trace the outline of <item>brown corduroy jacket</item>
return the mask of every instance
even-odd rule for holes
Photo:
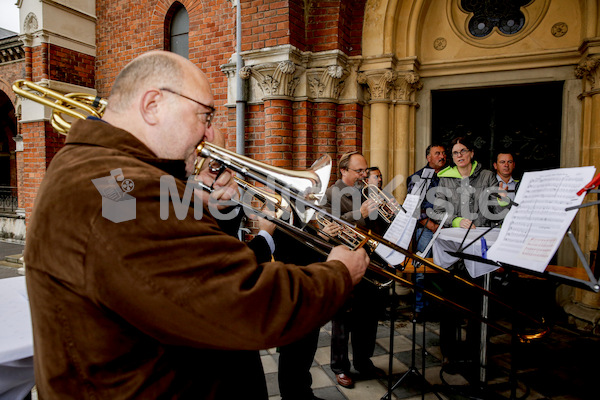
[[[252,251],[243,243],[224,233],[206,208],[200,220],[194,218],[193,199],[185,219],[178,219],[169,194],[167,219],[161,219],[161,176],[174,176],[181,202],[186,185],[183,161],[159,159],[135,137],[102,121],[90,119],[74,123],[64,147],[53,159],[39,190],[28,228],[25,254],[26,276],[34,333],[34,354],[37,386],[41,399],[113,399],[255,398],[250,387],[254,383],[261,396],[267,395],[256,350],[274,347],[295,341],[328,320],[345,301],[351,290],[350,276],[342,263],[336,261],[317,263],[302,267],[275,262],[258,264]],[[119,168],[133,184],[129,195],[135,198],[136,219],[115,223],[102,216],[103,199],[92,182]]]

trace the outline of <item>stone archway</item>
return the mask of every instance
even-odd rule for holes
[[[363,38],[363,59],[360,67],[366,95],[364,143],[371,161],[386,165],[389,177],[408,174],[423,166],[425,149],[431,140],[434,112],[432,108],[432,90],[455,90],[555,82],[563,82],[560,167],[594,165],[599,169],[600,139],[599,119],[600,93],[598,89],[600,65],[600,48],[598,16],[598,1],[541,0],[527,3],[523,14],[527,17],[522,29],[513,35],[493,30],[488,36],[475,37],[465,28],[472,15],[461,8],[462,0],[369,0],[366,5]],[[575,225],[575,233],[585,255],[596,249],[598,241],[598,218],[596,209],[580,210]],[[600,297],[594,293],[573,294],[575,301],[598,308]],[[563,265],[577,265],[573,252],[558,261]],[[394,193],[402,200],[404,193],[400,190]]]

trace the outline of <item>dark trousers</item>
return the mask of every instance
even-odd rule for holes
[[[331,369],[335,374],[348,373],[350,369],[350,363],[348,354],[349,348],[349,341],[351,339],[353,355],[353,365],[358,372],[365,371],[373,367],[373,363],[370,359],[373,355],[379,318],[385,301],[382,297],[382,292],[373,285],[363,280],[354,289],[353,296],[346,305],[332,318],[331,359]]]
[[[478,361],[480,350],[481,322],[473,316],[466,314],[451,307],[440,312],[440,348],[442,355],[451,362],[466,361]],[[483,298],[481,292],[471,288],[447,276],[437,276],[442,274],[432,274],[431,278],[436,286],[440,291],[441,296],[468,309],[476,315],[481,315],[481,309]],[[481,286],[483,278],[472,279],[464,269],[459,269],[456,274]],[[464,327],[466,334],[461,333]]]
[[[303,400],[312,399],[313,393],[311,388],[312,382],[312,378],[310,370],[317,347],[320,329],[316,329],[301,339],[297,341],[279,348],[278,379],[280,393],[282,400]]]

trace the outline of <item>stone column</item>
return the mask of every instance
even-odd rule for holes
[[[389,144],[390,122],[390,108],[391,100],[390,96],[393,88],[393,83],[396,78],[396,72],[389,70],[381,70],[361,73],[358,76],[358,83],[366,85],[369,92],[371,112],[370,131],[370,146],[367,158],[369,165],[378,165],[385,180],[390,180],[390,168],[389,155],[391,151]]]
[[[581,165],[592,165],[596,167],[596,173],[600,173],[600,56],[588,56],[581,61],[575,70],[575,75],[582,80],[582,93],[580,97],[583,102],[582,150]],[[567,314],[574,317],[573,321],[582,329],[591,331],[600,336],[600,295],[595,293],[580,289],[575,289],[572,301],[566,303],[564,307]],[[580,209],[576,218],[578,228],[576,237],[584,255],[588,255],[590,250],[597,250],[598,242],[598,206],[593,206]],[[600,260],[598,260],[595,267],[600,269]],[[596,200],[596,196],[589,194],[591,200]]]
[[[393,193],[397,199],[403,199],[406,194],[406,187],[405,183],[409,172],[409,153],[411,137],[414,133],[414,115],[416,103],[413,101],[414,93],[422,88],[422,83],[418,74],[411,72],[400,73],[394,84],[394,121],[393,142],[390,143],[392,150],[391,175],[384,178],[388,181],[394,179],[393,185],[394,189]]]

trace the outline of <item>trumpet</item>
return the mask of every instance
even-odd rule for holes
[[[316,213],[316,220],[321,228],[321,232],[325,235],[331,237],[331,236],[323,231],[324,228],[329,227],[335,227],[339,229],[336,237],[342,245],[344,245],[353,250],[364,247],[368,250],[369,254],[373,253],[379,244],[378,242],[359,232],[346,225],[342,225],[334,221],[329,219],[320,213]],[[390,279],[383,281],[374,277],[368,277],[366,274],[363,279],[373,284],[379,289],[390,287],[394,280]],[[386,269],[386,266],[379,263],[371,257],[371,263],[378,271]]]
[[[388,223],[391,223],[397,214],[403,209],[395,199],[381,190],[377,185],[369,184],[367,180],[363,180],[364,185],[362,189],[362,193],[365,198],[373,200],[377,206],[379,216]]]
[[[444,268],[385,239],[369,230],[362,229],[333,215],[324,209],[320,205],[326,190],[331,170],[331,158],[327,156],[320,157],[307,171],[291,171],[265,164],[212,144],[203,142],[196,149],[197,158],[194,172],[198,175],[206,159],[212,159],[218,166],[217,170],[221,171],[227,168],[243,176],[245,180],[236,180],[257,197],[261,196],[263,202],[274,202],[282,211],[279,217],[271,218],[256,208],[255,213],[268,218],[277,225],[280,229],[314,248],[319,248],[325,253],[332,249],[332,244],[304,231],[283,219],[287,212],[294,214],[305,224],[309,224],[316,212],[327,219],[340,225],[348,237],[353,236],[356,240],[352,246],[355,249],[365,246],[373,251],[380,243],[403,254],[414,263],[425,266],[454,278],[521,316],[539,324],[543,324],[517,309],[505,304],[493,293],[463,278],[456,276]],[[42,104],[52,109],[52,126],[61,134],[67,134],[71,124],[64,116],[84,119],[91,115],[101,118],[107,104],[106,100],[88,94],[76,93],[63,95],[59,93],[24,80],[14,82],[12,89],[16,94]],[[485,316],[481,316],[463,306],[422,288],[375,263],[370,263],[369,269],[382,276],[421,291],[428,296],[460,311],[504,333],[513,334],[511,330],[490,320]],[[522,342],[543,336],[550,329],[531,334],[516,334]],[[273,194],[247,182],[248,178],[260,183],[277,193]],[[212,188],[197,180],[197,186],[211,193]],[[390,207],[392,212],[385,214],[391,216],[390,221],[397,212],[397,208]],[[385,208],[395,203],[385,196]],[[239,203],[246,208],[252,205]]]
[[[341,240],[343,244],[347,245],[351,250],[355,250],[364,246],[371,252],[374,252],[379,243],[363,234],[355,230],[349,226],[340,224],[334,221],[329,219],[320,213],[317,213],[316,220],[322,228],[329,226],[339,227],[339,231],[337,237]]]

